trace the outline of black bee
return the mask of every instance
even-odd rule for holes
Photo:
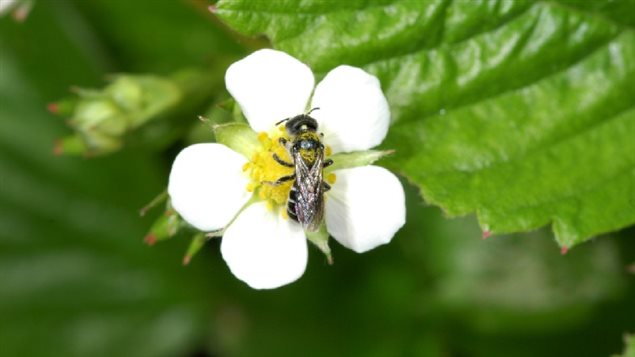
[[[324,146],[320,140],[323,135],[317,133],[318,124],[316,120],[310,116],[311,112],[320,108],[314,108],[307,113],[298,115],[292,118],[287,118],[275,124],[278,125],[286,121],[285,128],[291,139],[280,138],[280,144],[286,148],[294,163],[286,162],[274,153],[272,158],[283,166],[295,168],[295,173],[280,178],[269,184],[278,185],[289,180],[295,180],[288,197],[287,204],[287,212],[290,217],[301,224],[306,231],[314,231],[318,230],[322,222],[324,214],[324,199],[323,194],[330,189],[330,185],[323,180],[323,169],[334,162],[330,159],[324,160]]]

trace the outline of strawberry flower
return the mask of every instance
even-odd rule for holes
[[[308,258],[307,234],[299,223],[286,216],[286,202],[292,182],[276,186],[263,184],[294,172],[292,168],[282,166],[271,157],[274,153],[287,161],[292,161],[285,149],[279,142],[280,137],[289,138],[282,126],[274,125],[281,120],[305,113],[311,108],[320,107],[310,115],[318,121],[318,131],[324,134],[322,141],[326,147],[326,154],[334,159],[333,169],[324,173],[332,188],[325,195],[324,226],[329,235],[346,247],[360,253],[388,243],[405,222],[405,203],[403,187],[395,175],[382,167],[370,165],[360,166],[359,157],[366,157],[364,152],[380,144],[387,134],[390,120],[389,108],[378,79],[359,68],[343,65],[331,70],[316,87],[314,77],[308,66],[283,52],[264,48],[229,66],[225,77],[227,89],[237,102],[252,130],[237,130],[232,140],[218,140],[225,143],[196,144],[185,148],[175,159],[170,176],[168,190],[174,209],[192,226],[204,232],[222,232],[221,253],[233,274],[255,289],[271,289],[293,282],[304,273]]]

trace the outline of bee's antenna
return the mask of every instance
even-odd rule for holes
[[[315,107],[313,108],[306,113],[306,115],[310,115],[313,111],[321,109],[319,107]]]
[[[285,118],[287,119],[284,119],[274,124],[276,125],[276,126],[286,121],[290,120],[290,118]]]

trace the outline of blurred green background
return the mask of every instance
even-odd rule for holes
[[[408,221],[391,244],[360,256],[333,243],[335,265],[328,266],[322,254],[313,248],[306,274],[294,284],[272,291],[254,291],[233,277],[220,257],[218,241],[211,242],[186,268],[180,262],[189,242],[184,235],[150,248],[142,240],[154,217],[139,218],[137,211],[166,185],[170,164],[186,140],[180,139],[158,147],[133,147],[105,157],[87,159],[52,155],[55,140],[70,133],[63,120],[46,112],[47,103],[68,95],[69,86],[102,87],[107,74],[126,72],[168,74],[183,68],[213,66],[221,61],[236,59],[266,43],[264,39],[241,39],[207,12],[205,0],[38,0],[26,22],[18,23],[9,17],[0,18],[0,356],[8,356],[424,356],[606,356],[623,350],[622,333],[635,330],[635,276],[627,269],[635,260],[635,230],[631,228],[588,242],[562,256],[549,230],[483,239],[475,218],[446,219],[438,208],[427,206],[406,181]],[[202,127],[196,118],[216,100],[226,97],[221,79],[207,94],[210,102],[179,116],[181,128]]]

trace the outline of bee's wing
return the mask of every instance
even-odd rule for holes
[[[318,229],[323,219],[324,211],[322,175],[323,163],[323,153],[320,149],[316,154],[316,159],[310,167],[298,153],[295,158],[296,168],[296,181],[297,189],[296,213],[298,220],[306,230],[313,231]]]

